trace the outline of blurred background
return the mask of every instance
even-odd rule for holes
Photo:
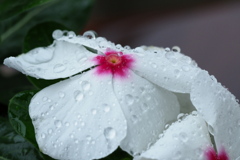
[[[133,47],[144,45],[153,45],[163,47],[168,47],[179,46],[182,52],[195,60],[200,67],[208,71],[213,75],[239,99],[240,97],[240,61],[240,0],[234,0],[147,0],[77,0],[51,0],[37,1],[25,0],[24,2],[3,0],[0,3],[0,60],[10,56],[15,56],[30,49],[40,46],[46,46],[52,43],[51,35],[53,30],[66,27],[81,34],[87,30],[95,30],[98,34],[116,43]],[[19,73],[0,64],[0,106],[6,110],[9,99],[15,94],[26,89],[32,89],[32,85],[28,81],[24,75]],[[21,24],[24,20],[24,25]]]
[[[98,34],[114,42],[135,47],[142,45],[152,45],[164,47],[180,46],[181,52],[193,58],[198,64],[202,68],[208,71],[212,74],[239,99],[240,97],[240,11],[240,1],[234,0],[151,0],[147,1],[143,0],[98,0],[95,4],[89,20],[84,30],[95,30]]]

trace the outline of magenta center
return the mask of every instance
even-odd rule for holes
[[[209,147],[205,152],[205,156],[206,160],[230,160],[224,148],[222,148],[218,154],[217,154],[213,148],[211,147]]]
[[[111,50],[106,52],[102,55],[97,55],[97,56],[93,58],[93,60],[97,66],[96,69],[96,71],[97,75],[101,75],[112,74],[114,77],[127,78],[129,71],[133,66],[134,61],[133,55],[129,54],[124,54],[121,52],[113,51]]]

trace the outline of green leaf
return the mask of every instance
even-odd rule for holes
[[[124,151],[119,148],[118,149],[113,152],[113,153],[106,157],[99,160],[131,160],[134,158],[128,154],[128,153]]]
[[[37,79],[33,77],[27,76],[28,80],[38,89],[42,89],[48,86],[58,82],[64,79],[57,79],[51,80]]]
[[[25,75],[21,74],[17,74],[9,77],[5,77],[1,75],[0,76],[0,84],[1,82],[0,91],[0,103],[7,105],[8,105],[10,99],[17,93],[21,91],[26,90],[34,89],[34,87],[30,84]]]
[[[46,3],[37,7],[31,9],[18,15],[4,20],[0,22],[0,38],[1,42],[0,47],[0,62],[9,55],[15,56],[21,53],[21,44],[23,43],[23,39],[29,29],[38,24],[45,22],[53,21],[61,24],[65,26],[71,30],[78,31],[82,29],[87,19],[94,1],[95,0],[54,0],[50,3]],[[39,33],[36,38],[41,36]]]
[[[7,119],[0,117],[0,160],[44,160],[43,156],[41,154],[32,144],[25,140],[22,136],[17,134],[13,129],[9,123]]]
[[[23,0],[19,1],[13,0],[1,0],[0,11],[0,20],[2,20],[10,17],[16,14],[20,13],[36,6],[43,5],[41,4],[47,3],[52,1],[54,0]]]
[[[38,147],[36,142],[34,129],[31,118],[30,117],[28,111],[29,108],[28,108],[31,99],[37,91],[24,91],[17,94],[10,100],[8,112],[9,120],[15,131],[28,140],[35,146]]]

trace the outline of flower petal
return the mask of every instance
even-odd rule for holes
[[[176,119],[179,112],[179,105],[176,96],[170,92],[157,86],[146,80],[140,77],[131,71],[127,79],[115,79],[113,84],[115,93],[119,101],[127,121],[128,128],[126,137],[121,144],[121,148],[126,151],[133,155],[140,153],[144,150],[150,145],[155,142],[159,134],[163,131],[166,124]]]
[[[17,57],[10,57],[4,60],[4,64],[10,67],[14,68],[23,73],[30,76],[38,78],[48,79],[52,79],[63,78],[68,77],[80,72],[93,66],[93,63],[89,59],[95,55],[84,48],[82,45],[70,43],[65,41],[55,41],[53,44],[45,48],[41,47],[34,49],[30,51],[26,54],[22,54]]]
[[[94,73],[94,69],[80,75],[78,75],[50,86],[42,90],[35,95],[31,101],[29,110],[35,129],[37,142],[42,151],[54,158],[59,159],[84,160],[98,159],[107,155],[114,151],[119,145],[121,141],[126,135],[126,121],[118,102],[113,92],[112,83],[112,76],[106,76],[99,79],[93,77]]]
[[[209,146],[211,145],[210,137],[208,133],[207,127],[205,121],[201,118],[197,116],[190,115],[181,121],[178,121],[174,123],[166,130],[165,131],[158,141],[148,150],[138,157],[137,157],[133,160],[149,160],[147,159],[156,160],[205,160],[204,153],[204,149]]]
[[[214,77],[209,75],[206,71],[202,71],[197,75],[192,87],[191,99],[193,103],[196,108],[202,115],[206,121],[210,125],[209,130],[214,136],[215,142],[217,146],[219,152],[223,147],[226,151],[230,158],[234,160],[240,156],[240,152],[239,148],[240,144],[240,108],[234,96],[225,88],[219,83],[217,81]]]
[[[150,48],[145,49],[141,47],[135,49],[137,53],[135,65],[132,70],[141,76],[162,87],[168,90],[176,92],[185,93],[190,93],[191,84],[196,74],[200,69],[197,67],[195,62],[189,57],[177,52],[170,51],[166,51],[156,47]]]

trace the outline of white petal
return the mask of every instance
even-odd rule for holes
[[[230,159],[234,160],[240,156],[240,152],[239,148],[240,144],[240,109],[239,105],[236,101],[235,97],[225,88],[219,83],[217,81],[213,76],[209,76],[207,72],[203,71],[199,73],[194,82],[192,88],[191,99],[194,105],[198,111],[202,114],[204,118],[210,126],[209,125],[209,130],[214,136],[218,151],[223,147],[225,148],[230,157]]]
[[[135,65],[132,70],[134,71],[141,76],[162,87],[168,90],[170,90],[176,92],[186,93],[190,93],[190,87],[194,77],[199,70],[200,70],[196,65],[194,61],[191,58],[177,52],[170,51],[168,52],[164,51],[160,48],[155,50],[151,48],[151,49],[147,50],[149,49],[144,50],[144,49],[140,47],[135,49],[137,53],[136,54],[136,58]]]
[[[23,73],[30,76],[38,78],[48,79],[52,79],[63,78],[68,77],[80,72],[93,66],[93,62],[89,59],[95,55],[87,50],[82,46],[78,44],[75,44],[64,41],[55,41],[53,44],[46,48],[42,47],[37,48],[30,51],[26,54],[22,54],[17,57],[10,57],[4,60],[4,64],[10,67],[14,68]]]
[[[114,79],[114,90],[117,97],[119,101],[127,121],[128,126],[126,138],[121,142],[121,148],[126,151],[133,155],[137,154],[141,152],[146,149],[150,145],[155,142],[159,135],[164,129],[165,125],[171,121],[176,120],[177,116],[179,113],[179,105],[176,96],[170,92],[163,89],[140,77],[131,71],[128,79],[123,80],[119,79]]]
[[[121,141],[126,135],[126,128],[127,126],[126,121],[116,98],[113,92],[112,83],[112,76],[105,76],[100,79],[93,76],[95,70],[91,70],[82,75],[78,75],[72,78],[60,82],[50,86],[42,90],[35,95],[30,104],[29,112],[32,119],[36,134],[36,138],[40,148],[46,154],[54,158],[59,159],[84,160],[98,159],[107,155],[114,151],[119,145]]]
[[[197,116],[190,115],[181,121],[176,122],[169,127],[163,134],[157,142],[148,150],[138,157],[133,160],[189,160],[205,160],[204,152],[207,147],[211,145],[210,137],[208,133],[207,127],[205,121],[201,118]]]

